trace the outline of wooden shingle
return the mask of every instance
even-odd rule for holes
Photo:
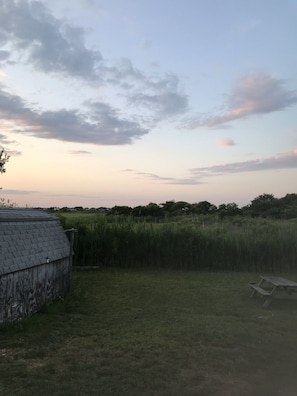
[[[17,209],[0,209],[0,275],[28,268],[64,258],[69,256],[70,250],[69,242],[63,230],[58,218],[47,213],[41,210]]]

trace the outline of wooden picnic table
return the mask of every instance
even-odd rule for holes
[[[250,288],[252,289],[251,298],[256,294],[260,294],[262,296],[266,297],[263,307],[266,308],[268,307],[273,297],[277,297],[280,292],[284,292],[290,296],[293,292],[297,292],[297,282],[286,279],[281,277],[271,276],[260,276],[260,280],[257,284],[252,282],[249,283]]]

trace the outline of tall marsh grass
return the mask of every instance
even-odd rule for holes
[[[130,217],[123,217],[99,215],[87,216],[73,214],[63,218],[65,227],[75,227],[78,231],[75,244],[75,265],[84,266],[98,266],[124,268],[151,268],[193,270],[217,270],[283,272],[297,270],[297,220],[283,220],[257,219],[241,217],[234,217],[222,220],[209,216],[191,218],[183,217],[176,221],[157,223],[140,222]]]

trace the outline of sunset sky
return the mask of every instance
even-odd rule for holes
[[[0,196],[21,206],[42,207],[58,206],[111,207],[115,205],[137,206],[174,200],[192,203],[206,200],[216,205],[234,202],[241,207],[262,193],[274,194],[278,198],[290,193],[297,193],[297,0],[42,0],[0,0],[0,143],[11,155],[4,174],[0,174]]]

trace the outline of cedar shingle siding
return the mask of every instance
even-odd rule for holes
[[[16,321],[39,310],[44,305],[66,294],[70,286],[71,270],[70,245],[58,218],[41,210],[19,209],[0,209],[0,323]]]

